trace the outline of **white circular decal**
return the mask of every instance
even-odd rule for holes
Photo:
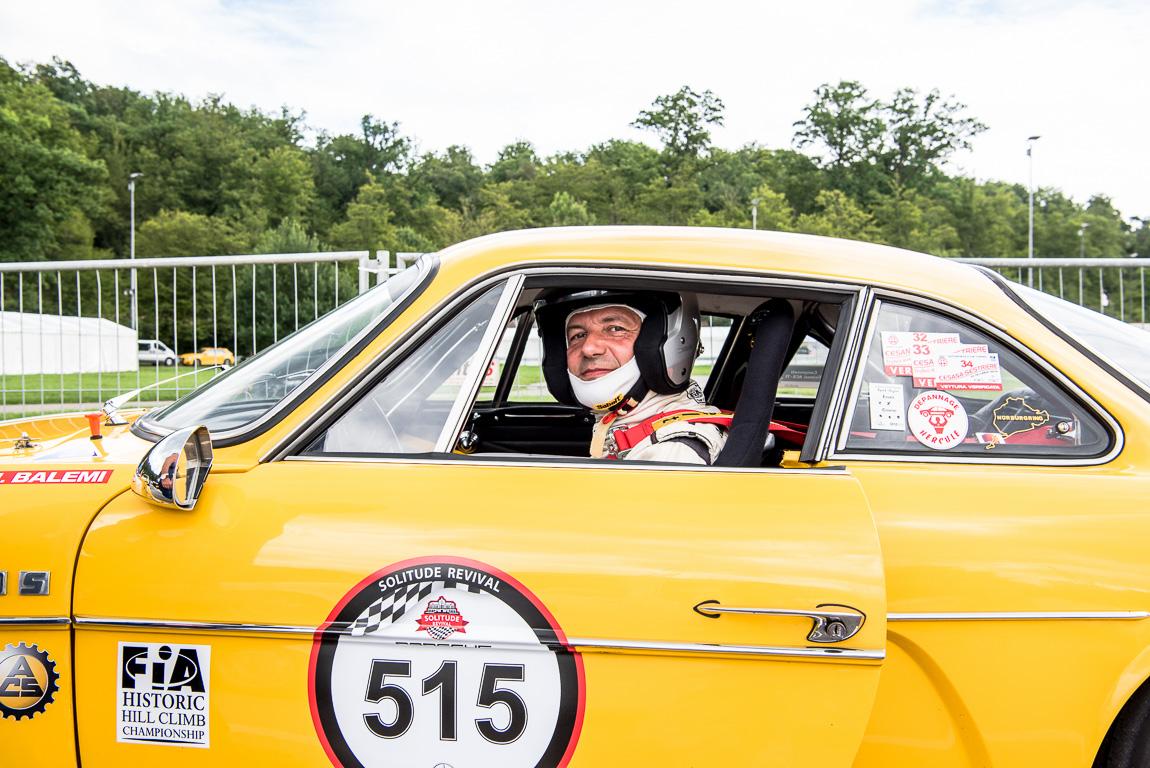
[[[908,427],[915,438],[921,443],[929,448],[937,450],[946,450],[961,444],[966,437],[969,425],[967,414],[964,407],[956,398],[945,392],[934,390],[919,394],[911,403],[908,410]]]
[[[503,572],[478,562],[456,558],[434,557],[403,561],[375,573],[346,595],[317,633],[312,649],[310,697],[315,728],[333,764],[345,768],[496,765],[511,768],[561,768],[571,759],[581,726],[585,695],[582,661],[546,608],[523,586]]]

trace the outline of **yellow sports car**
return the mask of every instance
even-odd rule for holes
[[[197,353],[189,352],[181,355],[181,364],[185,366],[191,366],[197,363],[201,365],[220,365],[229,366],[235,364],[235,356],[231,351],[225,348],[204,347]]]
[[[1150,751],[1150,335],[980,269],[893,248],[796,235],[733,230],[583,227],[492,235],[435,253],[173,404],[148,413],[50,417],[0,424],[0,764],[17,766],[238,765],[553,768],[559,766],[1143,766]],[[633,295],[640,325],[632,350],[643,377],[698,399],[698,412],[664,414],[639,437],[584,406],[570,352],[584,342],[578,318],[619,304],[567,299],[596,295]],[[701,463],[638,460],[627,451],[674,421],[704,422],[726,442]],[[604,321],[607,335],[633,331]]]

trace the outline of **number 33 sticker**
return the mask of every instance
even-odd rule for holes
[[[526,588],[502,572],[476,561],[438,557],[410,560],[387,567],[362,582],[343,599],[316,634],[312,649],[310,699],[316,730],[332,762],[344,768],[435,765],[558,768],[567,764],[574,750],[583,717],[585,686],[581,657],[568,647],[564,634],[550,613]]]

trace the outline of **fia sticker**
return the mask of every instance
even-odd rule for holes
[[[29,646],[22,642],[17,644],[7,644],[0,653],[0,719],[11,718],[17,720],[34,717],[45,712],[46,707],[54,701],[54,695],[58,690],[58,675],[55,668],[55,663],[46,651],[40,650],[36,644]]]
[[[896,384],[887,384],[871,383],[869,387],[870,397],[869,401],[871,429],[876,430],[890,430],[905,431],[906,427],[905,416],[903,386]]]
[[[206,748],[210,746],[210,715],[209,711],[211,646],[207,645],[181,645],[170,643],[147,643],[119,642],[117,667],[116,742]]]
[[[918,441],[929,448],[936,450],[946,450],[961,444],[966,437],[969,425],[967,413],[961,402],[948,393],[939,391],[927,391],[917,396],[911,403],[907,413],[908,425],[911,432]]]
[[[569,763],[578,739],[584,711],[585,685],[581,656],[573,651],[554,617],[534,595],[512,577],[481,562],[447,557],[430,557],[405,561],[386,567],[360,583],[342,599],[314,637],[310,669],[310,702],[316,731],[333,765],[349,767],[404,765],[497,765],[512,768],[558,768]]]

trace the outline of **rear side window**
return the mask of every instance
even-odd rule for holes
[[[880,307],[847,431],[840,437],[839,448],[849,453],[892,455],[976,456],[991,461],[1001,457],[1081,458],[1102,455],[1110,445],[1110,433],[1096,417],[1042,371],[984,334],[950,318],[921,309],[884,302]]]

